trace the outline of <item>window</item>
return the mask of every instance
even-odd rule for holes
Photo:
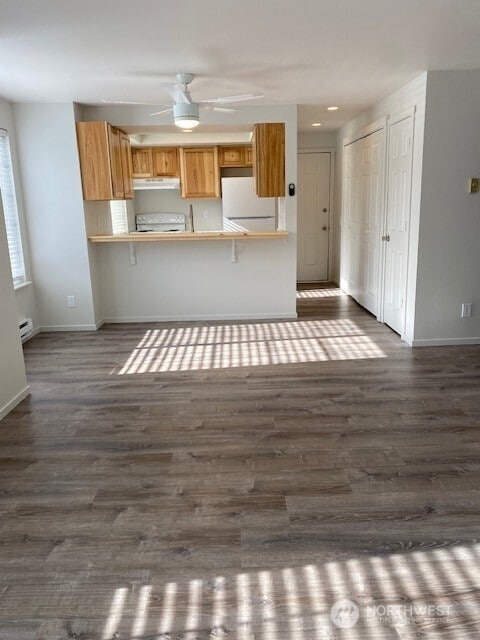
[[[6,130],[0,128],[0,188],[5,219],[8,246],[9,250],[11,267],[14,286],[16,287],[26,282],[26,277],[18,213],[11,158],[8,135]]]
[[[112,226],[112,230],[113,234],[119,234],[128,232],[128,219],[127,212],[126,201],[122,200],[118,200],[114,201],[110,201],[110,206]]]

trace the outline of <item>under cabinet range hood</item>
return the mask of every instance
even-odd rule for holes
[[[180,189],[180,178],[165,178],[156,177],[152,178],[134,178],[133,183],[134,190],[166,189]]]

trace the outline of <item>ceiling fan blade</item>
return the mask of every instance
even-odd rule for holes
[[[161,83],[160,86],[166,90],[168,94],[172,97],[173,100],[176,100],[177,96],[178,86],[174,83]]]
[[[111,105],[140,105],[138,106],[144,105],[148,106],[148,105],[153,103],[132,102],[128,101],[116,101],[104,99],[101,100],[102,104]]]
[[[238,110],[234,108],[223,107],[202,103],[200,103],[201,108],[209,111],[228,112],[235,112]]]
[[[171,107],[160,111],[156,112],[150,114],[150,116],[162,115],[163,114],[168,113],[173,111],[173,107]]]
[[[176,86],[174,98],[175,102],[182,102],[190,104],[194,103],[193,102],[190,93],[182,88],[178,86]]]
[[[207,104],[211,105],[228,103],[232,103],[251,100],[262,98],[264,97],[263,94],[257,93],[252,93],[248,94],[243,94],[223,97],[200,101],[200,104]]]

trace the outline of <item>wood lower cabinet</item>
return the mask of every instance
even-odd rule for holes
[[[254,125],[253,136],[253,172],[255,184],[255,191],[258,197],[283,197],[285,194],[285,127],[284,123],[260,123]]]
[[[210,147],[200,148],[193,147],[189,148],[180,148],[181,194],[183,198],[220,198],[220,177],[218,155],[218,151],[217,147]]]
[[[128,199],[133,197],[133,188],[131,166],[128,159],[130,155],[130,145],[128,137],[124,132],[106,122],[77,122],[77,136],[84,200],[94,201],[103,200]]]

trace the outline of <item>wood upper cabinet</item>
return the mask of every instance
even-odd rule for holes
[[[219,161],[220,167],[243,167],[252,165],[252,148],[249,146],[223,146],[219,148]]]
[[[256,195],[260,197],[283,197],[285,194],[285,127],[284,123],[260,123],[254,125],[253,136],[253,171]]]
[[[176,147],[141,147],[132,149],[133,178],[161,177],[179,177],[178,155],[178,151]]]
[[[220,198],[220,177],[217,147],[206,147],[204,148],[192,147],[190,148],[180,148],[180,164],[181,186],[181,194],[183,198]]]
[[[131,150],[129,136],[122,131],[120,131],[121,160],[122,164],[123,190],[125,200],[134,198],[133,183],[133,174]]]
[[[133,177],[138,178],[152,177],[153,173],[152,162],[152,149],[147,147],[145,148],[132,148],[131,153],[132,157]]]
[[[105,122],[77,122],[77,136],[84,200],[108,200],[133,198],[133,187],[128,161],[130,153],[130,145],[127,134]]]
[[[108,129],[109,135],[110,155],[111,171],[112,191],[113,199],[122,199],[124,196],[123,175],[122,158],[122,151],[120,135],[120,131],[116,127],[109,126]]]
[[[154,177],[177,177],[179,174],[178,159],[178,152],[176,147],[152,147],[152,172]]]

